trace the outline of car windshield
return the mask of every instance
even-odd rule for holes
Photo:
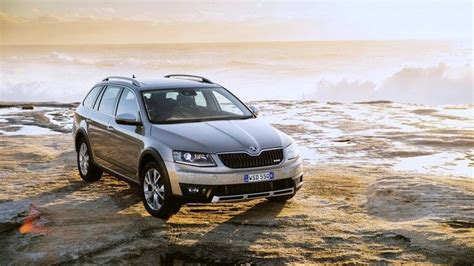
[[[150,91],[146,91],[142,93],[147,110],[148,116],[152,123],[156,123],[160,124],[167,123],[173,123],[196,122],[216,120],[242,119],[253,118],[253,114],[249,111],[247,107],[234,96],[226,90],[222,88],[184,88],[179,89],[165,89]]]

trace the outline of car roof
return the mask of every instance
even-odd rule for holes
[[[195,88],[199,88],[208,87],[213,88],[222,87],[219,85],[214,83],[210,83],[196,80],[189,79],[175,78],[168,78],[164,77],[166,78],[161,78],[145,80],[133,79],[114,79],[104,80],[96,85],[106,85],[110,84],[127,86],[127,87],[136,89],[138,91],[143,91],[165,89],[178,89]]]

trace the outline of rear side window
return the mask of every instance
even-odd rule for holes
[[[105,92],[104,92],[99,106],[98,111],[104,113],[104,114],[113,115],[114,111],[114,108],[117,97],[121,89],[118,87],[114,87],[110,86],[106,88]]]
[[[83,106],[90,108],[92,108],[92,104],[93,104],[95,99],[101,88],[102,87],[94,87],[88,94],[84,100],[83,102]]]

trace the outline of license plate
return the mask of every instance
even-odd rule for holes
[[[254,182],[265,181],[274,179],[274,173],[272,172],[265,172],[267,173],[262,173],[254,174],[244,175],[244,181],[245,183]]]

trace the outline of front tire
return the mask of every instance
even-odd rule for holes
[[[145,208],[152,216],[164,219],[168,219],[173,214],[179,211],[180,203],[176,201],[176,199],[171,196],[171,188],[168,176],[164,168],[155,162],[148,162],[141,173],[140,180],[141,188],[140,190],[143,203]]]
[[[78,146],[77,157],[77,162],[79,173],[82,179],[87,182],[93,182],[98,181],[102,177],[103,171],[98,167],[94,163],[92,159],[90,147],[87,143],[84,138],[79,140]]]

